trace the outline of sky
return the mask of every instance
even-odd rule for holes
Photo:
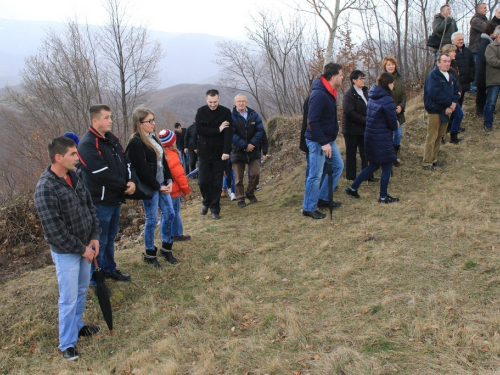
[[[250,15],[258,9],[270,9],[281,12],[293,12],[291,6],[301,0],[248,0],[244,1],[226,0],[125,0],[131,10],[134,20],[147,22],[150,29],[170,32],[187,33],[202,33],[233,38],[243,38],[246,34],[245,26],[250,26],[252,21]],[[64,22],[77,14],[80,22],[87,22],[91,24],[104,24],[106,17],[101,0],[0,0],[0,18],[16,20],[36,20]]]

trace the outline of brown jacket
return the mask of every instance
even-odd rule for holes
[[[470,26],[469,47],[473,54],[477,54],[480,41],[484,28],[487,22],[487,17],[478,13],[476,13],[472,18],[470,22]]]
[[[500,86],[500,42],[496,39],[487,46],[485,54],[486,64],[486,87],[495,86]]]

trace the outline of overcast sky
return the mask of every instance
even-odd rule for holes
[[[203,33],[234,38],[246,36],[245,27],[251,23],[250,13],[254,12],[257,8],[274,9],[284,12],[293,11],[285,4],[294,4],[300,0],[246,0],[241,1],[229,0],[126,0],[133,10],[134,18],[148,22],[150,29],[172,32],[187,33]],[[42,20],[63,22],[77,14],[80,22],[87,22],[91,24],[102,24],[105,20],[105,14],[102,4],[102,0],[0,0],[0,18],[19,20]]]

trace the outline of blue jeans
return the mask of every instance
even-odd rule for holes
[[[174,236],[179,236],[183,235],[183,228],[181,216],[181,195],[171,199],[173,207],[174,216],[172,222],[171,231],[171,235]]]
[[[500,92],[500,85],[492,86],[487,87],[486,101],[483,113],[484,119],[484,126],[491,128],[493,124],[494,116],[493,118],[496,103],[498,96]]]
[[[401,123],[395,131],[393,131],[393,144],[396,146],[400,146],[402,135],[402,125]]]
[[[162,242],[171,243],[172,230],[172,224],[174,216],[174,210],[170,194],[166,194],[155,191],[153,194],[152,198],[143,200],[143,204],[145,213],[145,221],[144,236],[145,248],[148,250],[154,250],[155,248],[154,242],[155,230],[158,220],[158,208],[161,212],[160,221],[160,233]]]
[[[325,153],[323,152],[320,144],[306,139],[306,141],[309,151],[309,174],[306,180],[305,189],[305,193],[303,203],[303,211],[315,211],[318,199],[328,200],[328,179],[324,171],[325,163],[331,163],[333,171],[333,189],[334,189],[343,171],[344,164],[335,141],[331,142],[330,145],[332,149],[332,155],[331,159],[327,159]]]
[[[461,105],[457,103],[456,109],[455,110],[452,115],[452,120],[450,132],[455,133],[459,132],[461,123],[463,119],[464,115]]]
[[[368,166],[361,172],[351,186],[352,190],[358,190],[361,183],[371,176],[376,171],[381,167],[382,171],[380,183],[380,198],[386,198],[388,194],[387,191],[388,186],[392,169],[393,163],[376,163],[370,162]]]
[[[97,259],[98,266],[107,274],[114,274],[116,271],[116,264],[114,260],[115,240],[119,227],[119,220],[121,209],[121,205],[113,206],[102,206],[96,205],[96,215],[99,220],[99,225],[101,229],[101,232],[99,240],[99,252]],[[95,268],[93,261],[90,270],[90,274],[91,276]],[[95,286],[95,282],[91,279],[91,284]]]
[[[59,292],[58,308],[59,312],[59,349],[63,351],[70,347],[74,347],[78,339],[78,332],[84,325],[82,320],[86,299],[86,292],[88,288],[90,279],[90,265],[87,260],[78,254],[59,254],[51,251],[52,258],[55,265]]]
[[[305,176],[304,187],[307,182],[307,179],[309,175],[309,155],[308,151],[305,155],[306,161],[306,167]]]

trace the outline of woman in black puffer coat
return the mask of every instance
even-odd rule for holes
[[[379,203],[390,203],[399,202],[398,198],[391,197],[387,192],[389,182],[393,163],[396,159],[396,154],[393,145],[393,132],[398,126],[398,120],[396,112],[396,106],[392,97],[392,90],[394,87],[394,76],[386,72],[381,74],[377,78],[377,84],[370,89],[367,111],[365,134],[365,152],[366,158],[369,164],[358,176],[351,186],[345,190],[345,193],[356,198],[360,198],[357,191],[362,182],[380,168],[382,168],[382,174],[380,182],[380,190]]]

